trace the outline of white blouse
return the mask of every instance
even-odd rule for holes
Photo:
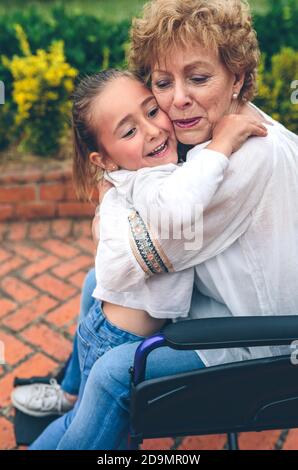
[[[152,250],[157,242],[157,236],[163,229],[165,238],[179,234],[182,226],[186,233],[206,208],[223,179],[229,160],[224,154],[207,149],[191,149],[192,157],[190,161],[180,166],[169,164],[134,171],[120,170],[104,176],[115,185],[104,197],[99,209],[100,225],[99,243],[95,262],[97,284],[93,294],[96,298],[123,306],[145,310],[152,316],[158,318],[175,318],[188,316],[191,302],[194,280],[194,268],[190,267],[178,272],[164,253],[158,256],[158,250],[154,250],[154,256],[147,247],[149,241]],[[130,228],[137,233],[139,242],[148,241],[138,263],[131,251],[129,235]],[[137,283],[131,273],[137,268],[140,277]],[[119,277],[119,271],[127,273],[122,283]],[[150,241],[147,237],[145,229],[150,224]],[[138,254],[141,245],[135,246],[134,255]],[[152,276],[153,273],[162,273],[158,276]],[[118,284],[114,290],[114,283]]]
[[[232,155],[225,177],[204,213],[203,222],[203,242],[199,249],[185,249],[185,240],[166,239],[158,238],[160,254],[164,253],[177,271],[195,267],[195,285],[202,295],[194,291],[189,318],[258,315],[298,315],[298,137],[283,126],[259,110],[273,125],[268,125],[268,136],[263,138],[250,137],[241,148]],[[207,366],[250,358],[275,355],[288,351],[288,347],[240,348],[228,350],[198,351]],[[116,276],[106,279],[112,290],[125,287],[128,276],[130,289],[135,286],[148,275],[136,261],[135,268],[128,271],[124,265],[120,265]],[[130,231],[129,238],[136,238]],[[127,237],[127,230],[122,234]]]

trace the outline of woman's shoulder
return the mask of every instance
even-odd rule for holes
[[[269,180],[273,173],[275,165],[276,144],[275,134],[272,130],[272,126],[267,125],[268,133],[266,137],[249,137],[242,147],[232,154],[226,175],[227,180],[237,188],[247,184],[250,179],[254,181],[255,185],[263,185],[264,182]]]
[[[277,141],[276,131],[272,125],[264,123],[265,127],[266,127],[268,132],[266,136],[262,137],[258,136],[250,136],[238,150],[234,152],[231,158],[232,160],[237,155],[241,159],[247,158],[247,159],[251,160],[258,156],[260,160],[266,159],[271,157],[275,147],[276,147]]]
[[[254,177],[256,184],[262,180],[269,180],[277,170],[278,172],[281,165],[293,165],[297,161],[298,153],[298,137],[287,129],[282,125],[276,122],[277,125],[265,124],[268,131],[267,137],[250,137],[237,152],[233,154],[230,160],[229,171],[236,172],[240,179],[244,179],[248,177]]]

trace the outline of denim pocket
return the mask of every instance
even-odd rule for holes
[[[90,349],[90,344],[86,337],[86,336],[82,322],[78,327],[77,331],[78,341],[78,354],[80,369],[81,373],[83,373],[85,366],[87,356]]]
[[[79,360],[81,372],[87,376],[96,360],[106,352],[106,348],[108,337],[109,336],[103,327],[104,323],[104,319],[101,314],[96,308],[92,308],[84,319],[80,324],[78,330],[78,340]]]

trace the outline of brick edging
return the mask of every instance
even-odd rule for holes
[[[72,178],[71,161],[64,162],[44,162],[33,165],[17,164],[4,168],[0,172],[0,221],[21,220],[46,219],[65,217],[91,217],[94,213],[95,205],[78,201],[73,187]],[[96,200],[96,194],[93,199]]]

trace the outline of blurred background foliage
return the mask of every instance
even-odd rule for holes
[[[0,78],[5,84],[5,105],[0,105],[0,149],[16,148],[23,152],[29,152],[42,156],[59,155],[64,144],[69,142],[68,132],[70,117],[70,97],[74,84],[81,74],[92,73],[106,67],[124,67],[131,17],[139,14],[144,0],[71,0],[63,3],[49,0],[39,1],[10,0],[6,1],[1,0],[0,9]],[[251,0],[255,26],[263,55],[259,73],[259,96],[253,101],[265,111],[297,133],[298,129],[298,106],[290,102],[291,84],[298,76],[298,37],[297,32],[298,0]],[[5,158],[5,153],[1,152],[1,159]]]

